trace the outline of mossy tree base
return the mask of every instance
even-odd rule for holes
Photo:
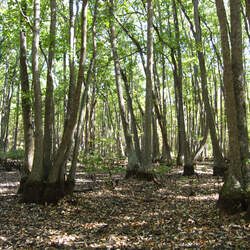
[[[155,178],[155,174],[151,172],[149,172],[138,170],[127,170],[126,173],[125,179],[132,178],[140,180],[153,181]]]
[[[183,176],[191,176],[195,174],[194,167],[194,165],[184,165],[184,169]]]

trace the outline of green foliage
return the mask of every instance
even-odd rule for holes
[[[0,151],[0,157],[3,158],[7,158],[15,160],[23,160],[25,156],[25,153],[23,149],[18,149],[14,151],[12,150],[11,150],[7,152]]]
[[[161,165],[155,169],[155,172],[159,174],[162,174],[168,172],[172,169],[170,166],[165,165]]]

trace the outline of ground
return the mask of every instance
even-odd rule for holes
[[[183,177],[181,168],[167,169],[157,182],[148,182],[124,179],[125,172],[117,173],[111,175],[102,173],[86,173],[83,169],[79,169],[76,182],[76,191],[73,197],[66,197],[56,205],[43,205],[18,203],[19,198],[16,193],[18,187],[19,175],[17,171],[7,172],[0,170],[0,249],[88,249],[92,248],[113,249],[121,248],[126,249],[146,249],[150,248],[177,249],[250,249],[250,225],[243,220],[243,214],[238,214],[231,218],[219,214],[216,208],[216,202],[218,198],[218,191],[222,184],[222,178],[213,177],[211,165],[206,165],[195,166],[197,175],[189,178]]]

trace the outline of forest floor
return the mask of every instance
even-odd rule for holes
[[[76,191],[72,197],[66,197],[56,205],[23,204],[18,202],[19,198],[16,194],[20,174],[16,171],[7,172],[0,170],[0,249],[89,249],[93,248],[100,249],[154,249],[158,248],[167,249],[250,249],[250,225],[244,221],[242,213],[230,218],[220,215],[216,207],[216,202],[218,198],[218,191],[223,182],[221,178],[213,177],[211,165],[196,165],[196,175],[187,179],[181,175],[183,169],[175,167],[161,174],[160,185],[153,182],[136,181],[132,179],[124,180],[124,172],[111,175],[103,173],[90,174],[83,171],[77,173]]]

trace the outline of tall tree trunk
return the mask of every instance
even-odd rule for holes
[[[245,0],[246,10],[246,15],[248,20],[249,30],[250,28],[250,1],[249,0]]]
[[[50,39],[49,50],[47,70],[47,82],[46,91],[45,104],[44,139],[44,154],[43,158],[44,174],[44,178],[47,179],[49,172],[52,167],[53,143],[53,133],[54,111],[54,106],[53,108],[54,100],[53,102],[54,98],[53,75],[52,70],[54,59],[55,42],[56,30],[56,0],[50,0],[51,19],[50,26]]]
[[[7,54],[6,59],[6,64],[4,81],[3,94],[1,105],[1,123],[0,140],[0,147],[4,152],[5,150],[5,144],[4,142],[6,134],[7,122],[6,118],[7,98],[10,86],[9,83],[10,68],[9,61],[9,57]]]
[[[26,33],[26,29],[22,14],[20,16],[21,31],[20,32],[20,72],[21,92],[22,112],[24,132],[25,157],[24,166],[21,167],[21,178],[19,192],[22,193],[23,189],[23,185],[32,169],[33,160],[34,146],[33,133],[32,116],[31,101],[29,81],[28,77],[27,64],[27,50]],[[22,12],[26,15],[26,7],[27,9],[26,1],[22,0],[21,4]]]
[[[131,95],[130,94],[130,90],[128,80],[126,75],[124,71],[122,70],[121,69],[121,74],[124,82],[126,94],[127,96],[127,100],[129,112],[131,116],[131,120],[133,136],[135,148],[136,155],[135,159],[137,159],[141,164],[142,159],[139,139],[136,120],[133,108],[133,104]],[[126,174],[129,175],[129,173]],[[128,170],[130,169],[129,167]]]
[[[123,130],[126,143],[126,152],[128,156],[128,163],[126,177],[129,177],[134,170],[137,166],[138,164],[138,160],[137,156],[134,151],[133,147],[131,134],[129,132],[129,125],[126,117],[123,93],[121,83],[120,84],[121,69],[117,51],[116,39],[115,34],[115,28],[113,20],[114,12],[114,5],[113,0],[110,0],[110,6],[109,10],[110,16],[110,38],[112,50],[115,69],[115,77],[116,85],[118,100],[120,114],[123,127]]]
[[[76,124],[78,111],[79,109],[80,100],[82,85],[84,77],[84,69],[86,54],[86,49],[87,27],[87,16],[88,0],[84,0],[82,4],[81,34],[81,49],[79,67],[78,74],[77,83],[73,100],[72,111],[70,115],[66,126],[64,130],[63,136],[57,152],[55,156],[55,160],[53,162],[53,167],[49,173],[48,180],[46,184],[46,187],[44,191],[43,200],[50,202],[55,202],[59,199],[64,195],[64,170],[68,155],[67,152],[68,148],[68,144],[70,143],[74,129]]]
[[[229,38],[229,32],[227,24],[227,18],[223,0],[216,0],[216,5],[217,13],[220,25],[222,50],[224,69],[223,77],[225,92],[225,102],[228,125],[229,145],[229,157],[230,163],[227,175],[223,186],[220,192],[218,203],[219,210],[229,213],[234,213],[245,209],[245,202],[248,201],[248,219],[250,219],[250,187],[249,182],[250,178],[250,166],[243,166],[241,159],[241,149],[239,133],[238,129],[239,129],[237,120],[238,118],[236,104],[237,102],[235,97],[237,93],[234,88],[232,64],[233,57],[231,58]],[[232,8],[240,8],[240,1],[236,0],[235,5],[231,5],[231,18],[236,18],[239,22],[240,20],[236,14]],[[240,34],[234,31],[232,35],[238,35]],[[230,24],[238,26],[237,22],[236,24]],[[235,37],[231,39],[237,39]]]
[[[141,172],[143,178],[149,180],[153,180],[152,167],[152,105],[153,93],[152,89],[153,73],[153,4],[152,0],[147,0],[147,56],[146,79],[146,89],[145,106],[144,123],[143,146],[143,158]]]
[[[175,82],[177,85],[177,89],[178,95],[177,93],[179,114],[180,126],[180,135],[182,138],[181,143],[182,141],[182,145],[184,156],[184,171],[183,175],[190,175],[194,174],[194,168],[190,150],[189,144],[186,137],[186,132],[184,118],[183,102],[182,89],[182,67],[181,54],[181,50],[179,42],[180,40],[180,36],[178,18],[176,5],[175,0],[172,1],[174,14],[175,37],[177,44],[177,64],[175,58],[175,53],[173,48],[171,48],[171,52],[173,63],[175,63],[175,72],[174,74]]]
[[[231,28],[231,39],[232,55],[231,53],[232,61],[232,66],[233,82],[235,95],[237,116],[237,122],[238,126],[240,147],[241,159],[243,161],[247,160],[250,156],[248,146],[248,130],[247,126],[246,105],[246,88],[244,85],[243,62],[242,34],[241,15],[241,0],[230,0]]]
[[[214,160],[213,174],[215,175],[219,175],[223,176],[226,169],[226,165],[219,146],[219,142],[217,137],[214,118],[212,112],[211,106],[210,106],[208,94],[207,77],[205,62],[204,53],[203,55],[202,47],[200,50],[198,47],[203,45],[202,44],[202,37],[201,30],[199,13],[198,6],[198,0],[193,0],[194,10],[194,15],[195,31],[194,35],[197,47],[197,51],[201,75],[201,80],[202,92],[203,100],[207,116],[207,122],[209,127],[212,144]]]
[[[20,107],[20,84],[18,84],[16,100],[16,108],[15,123],[14,134],[14,138],[13,142],[12,151],[15,151],[17,148],[18,132],[19,123]]]
[[[81,140],[81,136],[83,133],[84,124],[83,123],[83,116],[84,118],[83,112],[87,102],[88,91],[93,70],[94,66],[95,68],[96,48],[96,34],[95,25],[97,16],[98,0],[96,0],[95,4],[93,21],[92,22],[92,28],[93,50],[93,54],[90,63],[85,83],[85,87],[84,91],[82,95],[80,109],[75,137],[75,143],[73,153],[72,162],[69,174],[67,181],[67,186],[68,190],[66,190],[66,192],[71,194],[73,190],[75,183],[75,177],[76,173],[77,161],[80,145]]]
[[[42,107],[41,88],[40,84],[39,69],[39,44],[40,22],[40,0],[34,0],[34,22],[33,29],[32,52],[32,70],[34,93],[34,107],[35,129],[35,145],[33,165],[32,170],[30,175],[25,183],[23,195],[23,200],[27,202],[31,201],[35,202],[39,202],[43,191],[43,179],[44,175],[43,166],[43,130]]]

